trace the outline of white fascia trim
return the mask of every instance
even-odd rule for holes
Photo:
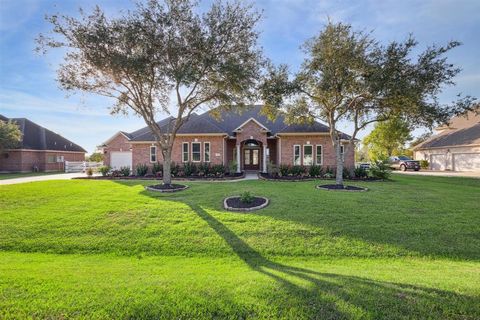
[[[242,127],[246,125],[248,122],[253,121],[264,130],[268,132],[270,132],[270,129],[269,129],[262,124],[257,120],[255,118],[251,117],[234,130],[234,132],[238,132],[242,130]]]

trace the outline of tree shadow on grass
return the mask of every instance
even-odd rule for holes
[[[276,281],[284,291],[277,294],[276,301],[286,306],[294,307],[299,318],[338,319],[357,317],[388,318],[396,318],[400,316],[410,318],[474,318],[480,311],[478,298],[435,289],[403,284],[378,281],[352,276],[318,272],[310,269],[291,266],[270,260],[255,250],[243,240],[199,205],[190,205],[193,211],[209,225],[218,235],[222,237],[236,255],[252,269]]]

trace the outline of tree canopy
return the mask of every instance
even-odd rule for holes
[[[410,125],[404,120],[398,117],[394,117],[386,121],[376,123],[374,128],[369,135],[364,138],[363,142],[367,147],[368,152],[370,159],[381,159],[389,157],[395,154],[403,154],[406,148],[406,143],[412,140]]]
[[[303,47],[306,57],[298,72],[292,75],[286,65],[272,66],[267,77],[261,85],[262,97],[266,105],[266,113],[275,115],[278,111],[286,112],[289,120],[293,122],[303,122],[317,119],[328,123],[333,146],[336,150],[337,168],[337,184],[342,184],[343,160],[340,153],[341,138],[337,129],[338,123],[345,120],[352,124],[353,130],[348,146],[352,149],[358,132],[366,128],[369,124],[401,116],[409,119],[409,124],[413,126],[431,126],[446,121],[452,116],[472,109],[474,99],[468,96],[462,97],[450,104],[441,104],[438,99],[438,95],[445,86],[454,84],[453,79],[461,70],[446,60],[445,53],[461,44],[453,41],[444,46],[432,46],[415,56],[412,51],[417,48],[418,42],[411,35],[403,42],[393,41],[386,45],[380,44],[373,38],[372,34],[353,30],[349,24],[329,22],[319,34],[305,43]]]
[[[6,149],[11,149],[17,147],[22,138],[22,134],[17,124],[10,121],[6,121],[0,120],[0,153]]]
[[[245,6],[238,2],[227,2],[216,0],[205,13],[199,13],[197,1],[190,0],[152,0],[145,3],[138,3],[135,9],[116,17],[110,18],[98,7],[88,14],[80,10],[80,18],[62,15],[52,15],[46,18],[52,25],[53,36],[42,35],[38,37],[39,51],[51,48],[62,48],[66,50],[64,61],[58,68],[58,80],[61,88],[68,91],[81,91],[105,96],[113,99],[112,113],[133,113],[142,117],[153,133],[164,159],[164,184],[170,184],[170,166],[172,149],[176,134],[194,111],[202,107],[218,107],[241,106],[254,100],[256,83],[260,73],[262,56],[257,44],[258,33],[255,28],[261,16],[249,6]],[[157,124],[159,114],[172,116],[169,124],[164,129]]]

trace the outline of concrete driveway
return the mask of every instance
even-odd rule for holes
[[[17,184],[31,182],[43,181],[52,180],[67,180],[78,177],[84,177],[87,175],[84,173],[61,173],[57,174],[51,174],[35,176],[27,177],[23,177],[1,180],[0,181],[0,185],[4,185]]]
[[[444,171],[437,171],[425,170],[422,170],[418,171],[408,171],[404,172],[400,171],[394,171],[394,173],[402,174],[407,175],[420,175],[431,176],[450,177],[465,177],[476,178],[480,178],[480,171],[472,172],[466,172]]]

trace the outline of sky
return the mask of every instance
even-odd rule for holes
[[[433,44],[445,44],[451,40],[458,40],[464,44],[448,53],[449,61],[463,69],[456,79],[456,86],[447,88],[440,96],[441,102],[451,102],[458,92],[480,97],[480,0],[425,0],[421,1],[375,0],[356,1],[328,0],[263,0],[253,2],[255,7],[263,12],[263,18],[258,27],[261,34],[259,40],[266,56],[276,63],[284,63],[290,65],[292,71],[296,70],[305,57],[299,47],[308,39],[319,33],[327,21],[350,23],[357,30],[372,31],[375,38],[383,43],[395,40],[405,40],[411,32],[419,42],[419,50]],[[49,33],[50,27],[44,18],[46,14],[60,13],[77,16],[79,6],[88,11],[98,4],[110,15],[132,7],[132,2],[121,0],[0,0],[0,113],[8,117],[25,117],[83,146],[89,153],[118,131],[133,131],[144,126],[143,121],[135,116],[111,116],[109,111],[112,101],[91,95],[80,95],[66,96],[65,92],[59,89],[56,79],[56,69],[62,60],[62,52],[50,51],[46,56],[35,53],[35,39],[39,33]],[[348,133],[351,127],[345,122],[341,129]],[[209,1],[200,1],[203,7],[208,6]],[[365,135],[369,131],[361,133],[360,138]]]

